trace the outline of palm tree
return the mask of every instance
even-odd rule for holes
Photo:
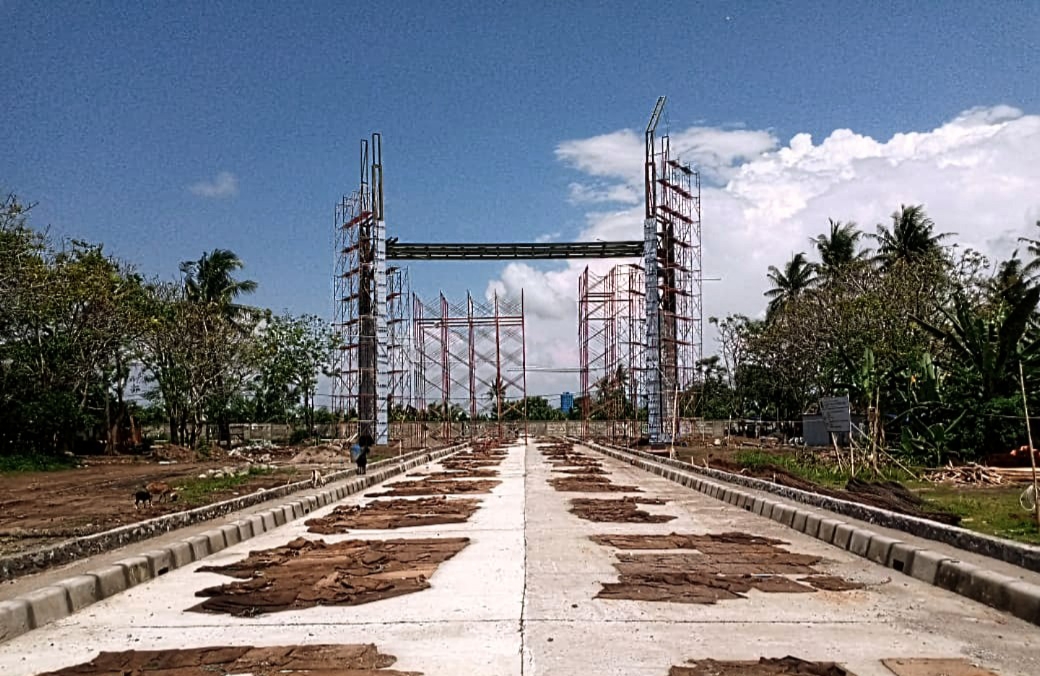
[[[236,280],[233,276],[233,272],[243,267],[243,261],[233,252],[226,249],[216,249],[211,252],[204,252],[198,261],[185,261],[180,264],[180,270],[184,276],[184,284],[186,297],[190,302],[212,306],[234,326],[238,326],[234,320],[250,308],[233,303],[238,296],[254,292],[258,284],[252,280]],[[225,405],[221,410],[217,418],[219,440],[229,449],[231,445],[230,425]],[[222,374],[218,374],[216,379],[217,391],[224,392],[224,379]]]
[[[774,287],[763,294],[770,299],[767,311],[767,318],[772,317],[805,291],[813,286],[814,280],[815,266],[806,259],[804,252],[798,252],[785,264],[783,272],[774,266],[770,266],[768,270],[768,278]]]
[[[246,308],[233,302],[241,295],[252,293],[257,289],[257,283],[252,280],[236,280],[233,276],[233,272],[243,268],[243,261],[233,252],[226,249],[216,249],[211,252],[204,252],[198,261],[185,261],[180,264],[180,270],[184,276],[185,291],[189,301],[200,303],[210,303],[218,305],[228,317],[236,316]]]
[[[504,401],[507,394],[506,385],[499,374],[490,385],[486,395],[497,420],[501,412],[501,406]]]
[[[820,270],[822,274],[829,276],[857,260],[863,259],[864,251],[857,251],[857,245],[863,234],[853,222],[842,223],[829,218],[830,233],[822,233],[816,237],[810,238],[810,242],[815,245],[820,257]]]
[[[938,234],[934,233],[935,224],[926,214],[922,205],[901,205],[901,209],[893,213],[891,229],[879,224],[875,235],[870,236],[879,243],[878,254],[874,259],[885,268],[889,268],[901,261],[913,261],[941,253],[943,247],[942,241],[949,237],[951,233],[942,233]]]

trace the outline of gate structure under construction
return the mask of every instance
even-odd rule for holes
[[[334,327],[341,338],[338,362],[333,375],[333,409],[343,419],[357,419],[359,434],[370,434],[377,443],[389,442],[390,420],[398,416],[421,420],[424,432],[439,425],[449,437],[455,413],[462,410],[471,421],[490,409],[496,421],[527,416],[517,408],[526,400],[526,357],[523,300],[494,297],[482,302],[468,295],[464,303],[453,304],[442,296],[429,302],[409,292],[407,270],[398,265],[404,260],[461,260],[626,258],[640,261],[615,267],[601,277],[586,269],[578,284],[581,403],[584,420],[602,419],[626,426],[624,436],[632,436],[645,415],[646,435],[655,443],[670,441],[676,433],[680,394],[694,388],[703,340],[700,176],[695,169],[673,157],[669,135],[656,135],[666,99],[659,97],[645,133],[645,208],[642,239],[611,242],[533,243],[400,243],[386,235],[381,137],[362,142],[360,187],[337,205]]]

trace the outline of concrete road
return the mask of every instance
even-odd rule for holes
[[[533,444],[512,446],[500,469],[502,484],[482,498],[482,507],[467,523],[323,537],[330,542],[351,538],[470,537],[472,544],[437,569],[426,591],[354,607],[320,607],[246,618],[183,612],[198,601],[195,591],[230,580],[220,575],[194,572],[200,566],[233,562],[251,551],[277,546],[306,533],[300,520],[97,604],[73,616],[0,645],[0,675],[27,676],[85,661],[101,650],[154,649],[239,644],[375,643],[382,652],[397,656],[396,669],[419,671],[431,676],[538,674],[643,674],[661,676],[690,658],[746,659],[787,656],[842,662],[857,676],[893,676],[879,661],[891,657],[967,657],[1005,676],[1040,675],[1040,630],[1032,625],[885,569],[772,522],[606,458],[602,461],[616,483],[639,484],[647,495],[665,499],[669,504],[644,508],[679,517],[664,524],[592,523],[568,513],[568,501],[583,494],[557,492],[546,483],[551,469]],[[861,591],[796,594],[750,592],[747,598],[702,605],[594,599],[603,582],[616,581],[615,550],[590,542],[590,534],[708,533],[736,530],[783,539],[788,550],[824,557],[820,570],[867,584]],[[322,516],[331,506],[309,516]],[[355,495],[347,503],[366,500]]]

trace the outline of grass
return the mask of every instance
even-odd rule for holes
[[[1019,496],[1026,486],[977,488],[917,483],[912,486],[927,503],[962,517],[961,526],[969,530],[1026,543],[1040,545],[1040,533],[1037,529],[1033,515],[1023,509],[1019,503]]]
[[[76,466],[76,459],[64,455],[56,456],[41,454],[16,454],[14,455],[0,455],[0,474],[7,474],[52,471],[70,469]]]
[[[850,477],[848,471],[844,471],[832,464],[820,461],[804,454],[777,454],[756,450],[740,450],[733,457],[733,461],[752,470],[766,468],[770,466],[777,466],[800,478],[831,488],[844,488]],[[866,480],[881,480],[906,481],[911,477],[901,469],[893,467],[880,467],[880,476],[874,478],[864,466],[856,475]]]
[[[1036,527],[1034,517],[1019,505],[1019,496],[1026,486],[981,488],[935,484],[912,479],[908,474],[897,468],[882,468],[880,479],[899,481],[919,494],[930,508],[958,515],[962,520],[960,525],[968,530],[1030,544],[1040,545],[1040,532]],[[734,456],[734,461],[750,469],[778,466],[799,477],[832,488],[843,488],[849,475],[829,463],[815,462],[803,456],[768,453],[756,450],[740,450]],[[875,479],[860,472],[861,479]]]
[[[192,506],[201,505],[210,502],[212,494],[216,493],[233,491],[257,477],[280,473],[292,475],[296,473],[295,469],[288,470],[280,469],[260,469],[251,467],[248,473],[240,476],[229,476],[191,479],[177,486],[178,499]]]

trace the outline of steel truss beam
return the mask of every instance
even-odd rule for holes
[[[535,260],[589,258],[638,258],[644,255],[644,240],[603,242],[547,243],[401,243],[391,240],[386,242],[386,257],[390,260],[483,260],[524,259]]]

